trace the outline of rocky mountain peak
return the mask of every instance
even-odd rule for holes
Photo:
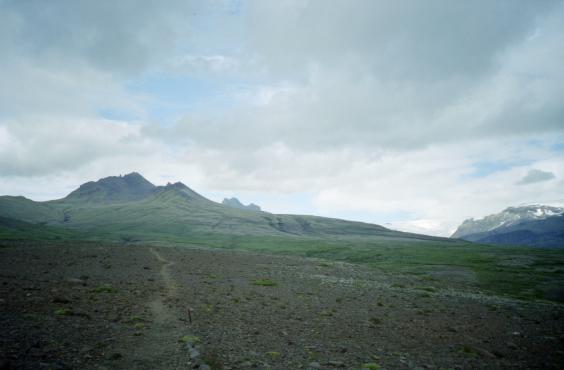
[[[458,238],[467,235],[490,232],[500,228],[506,228],[523,222],[547,219],[547,218],[564,214],[564,208],[545,205],[534,204],[515,207],[509,207],[499,213],[486,216],[480,219],[468,219],[463,222],[452,236]]]
[[[133,172],[125,175],[113,176],[106,177],[96,181],[91,181],[83,184],[77,189],[70,193],[65,199],[75,201],[98,202],[110,202],[129,201],[142,198],[150,194],[156,187],[137,172]]]
[[[231,198],[225,198],[222,202],[223,205],[234,208],[247,210],[256,211],[261,211],[261,208],[257,205],[253,203],[248,204],[250,205],[245,205],[238,200],[237,198],[233,197]]]

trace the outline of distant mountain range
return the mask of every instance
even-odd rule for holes
[[[261,211],[261,208],[257,205],[253,203],[248,204],[250,205],[245,205],[240,202],[237,198],[233,197],[231,198],[226,198],[225,197],[221,204],[234,208],[247,210],[256,211]]]
[[[222,204],[211,201],[179,182],[162,186],[155,186],[136,172],[123,176],[113,176],[86,183],[62,199],[42,202],[37,202],[21,196],[0,196],[0,239],[2,230],[14,237],[36,235],[47,232],[51,235],[65,237],[70,231],[96,239],[130,242],[179,243],[198,243],[228,247],[244,242],[252,247],[253,243],[273,243],[273,239],[286,247],[290,241],[307,245],[329,240],[351,245],[361,242],[409,243],[414,242],[457,243],[450,239],[394,231],[379,225],[306,215],[280,215],[263,212],[255,205],[244,206],[235,198],[224,200]],[[42,227],[33,229],[34,225]]]
[[[464,221],[458,228],[452,237],[480,243],[504,245],[520,245],[538,247],[564,247],[564,208],[541,205],[530,205],[518,207],[510,207],[497,214],[490,215],[478,220],[470,219]]]

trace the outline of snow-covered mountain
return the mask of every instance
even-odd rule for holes
[[[510,207],[497,214],[490,215],[478,220],[470,219],[464,221],[458,228],[452,237],[478,242],[496,244],[508,244],[538,246],[564,246],[564,208],[542,205],[529,205],[517,207]]]

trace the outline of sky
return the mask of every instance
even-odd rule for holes
[[[245,203],[254,202],[269,212],[311,214],[377,223],[391,228],[448,237],[465,218],[479,218],[511,206],[534,203],[564,205],[564,0],[486,0],[464,1],[438,0],[301,0],[119,1],[53,0],[0,0],[0,195],[23,195],[36,201],[61,198],[86,181],[137,171],[157,185],[179,180],[212,200],[235,196]]]

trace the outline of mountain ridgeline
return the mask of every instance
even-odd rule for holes
[[[253,203],[248,204],[250,205],[245,205],[239,201],[240,200],[234,197],[233,197],[231,198],[225,198],[222,202],[222,204],[233,208],[242,209],[253,211],[261,211],[261,207]]]
[[[155,186],[136,172],[123,176],[113,176],[86,183],[62,199],[43,202],[36,202],[20,196],[0,196],[0,217],[46,227],[51,231],[61,229],[77,232],[95,239],[132,242],[179,243],[191,242],[226,247],[235,247],[237,242],[244,239],[246,243],[259,243],[276,238],[280,240],[335,240],[357,242],[358,240],[408,243],[414,241],[456,243],[447,239],[393,231],[379,225],[313,216],[297,215],[279,215],[263,212],[256,205],[245,206],[234,198],[222,204],[211,201],[179,182],[162,186]]]
[[[529,205],[520,207],[510,207],[497,214],[490,215],[478,220],[470,219],[464,221],[451,237],[479,243],[503,245],[520,245],[536,247],[564,247],[564,208],[554,207],[543,205]]]

